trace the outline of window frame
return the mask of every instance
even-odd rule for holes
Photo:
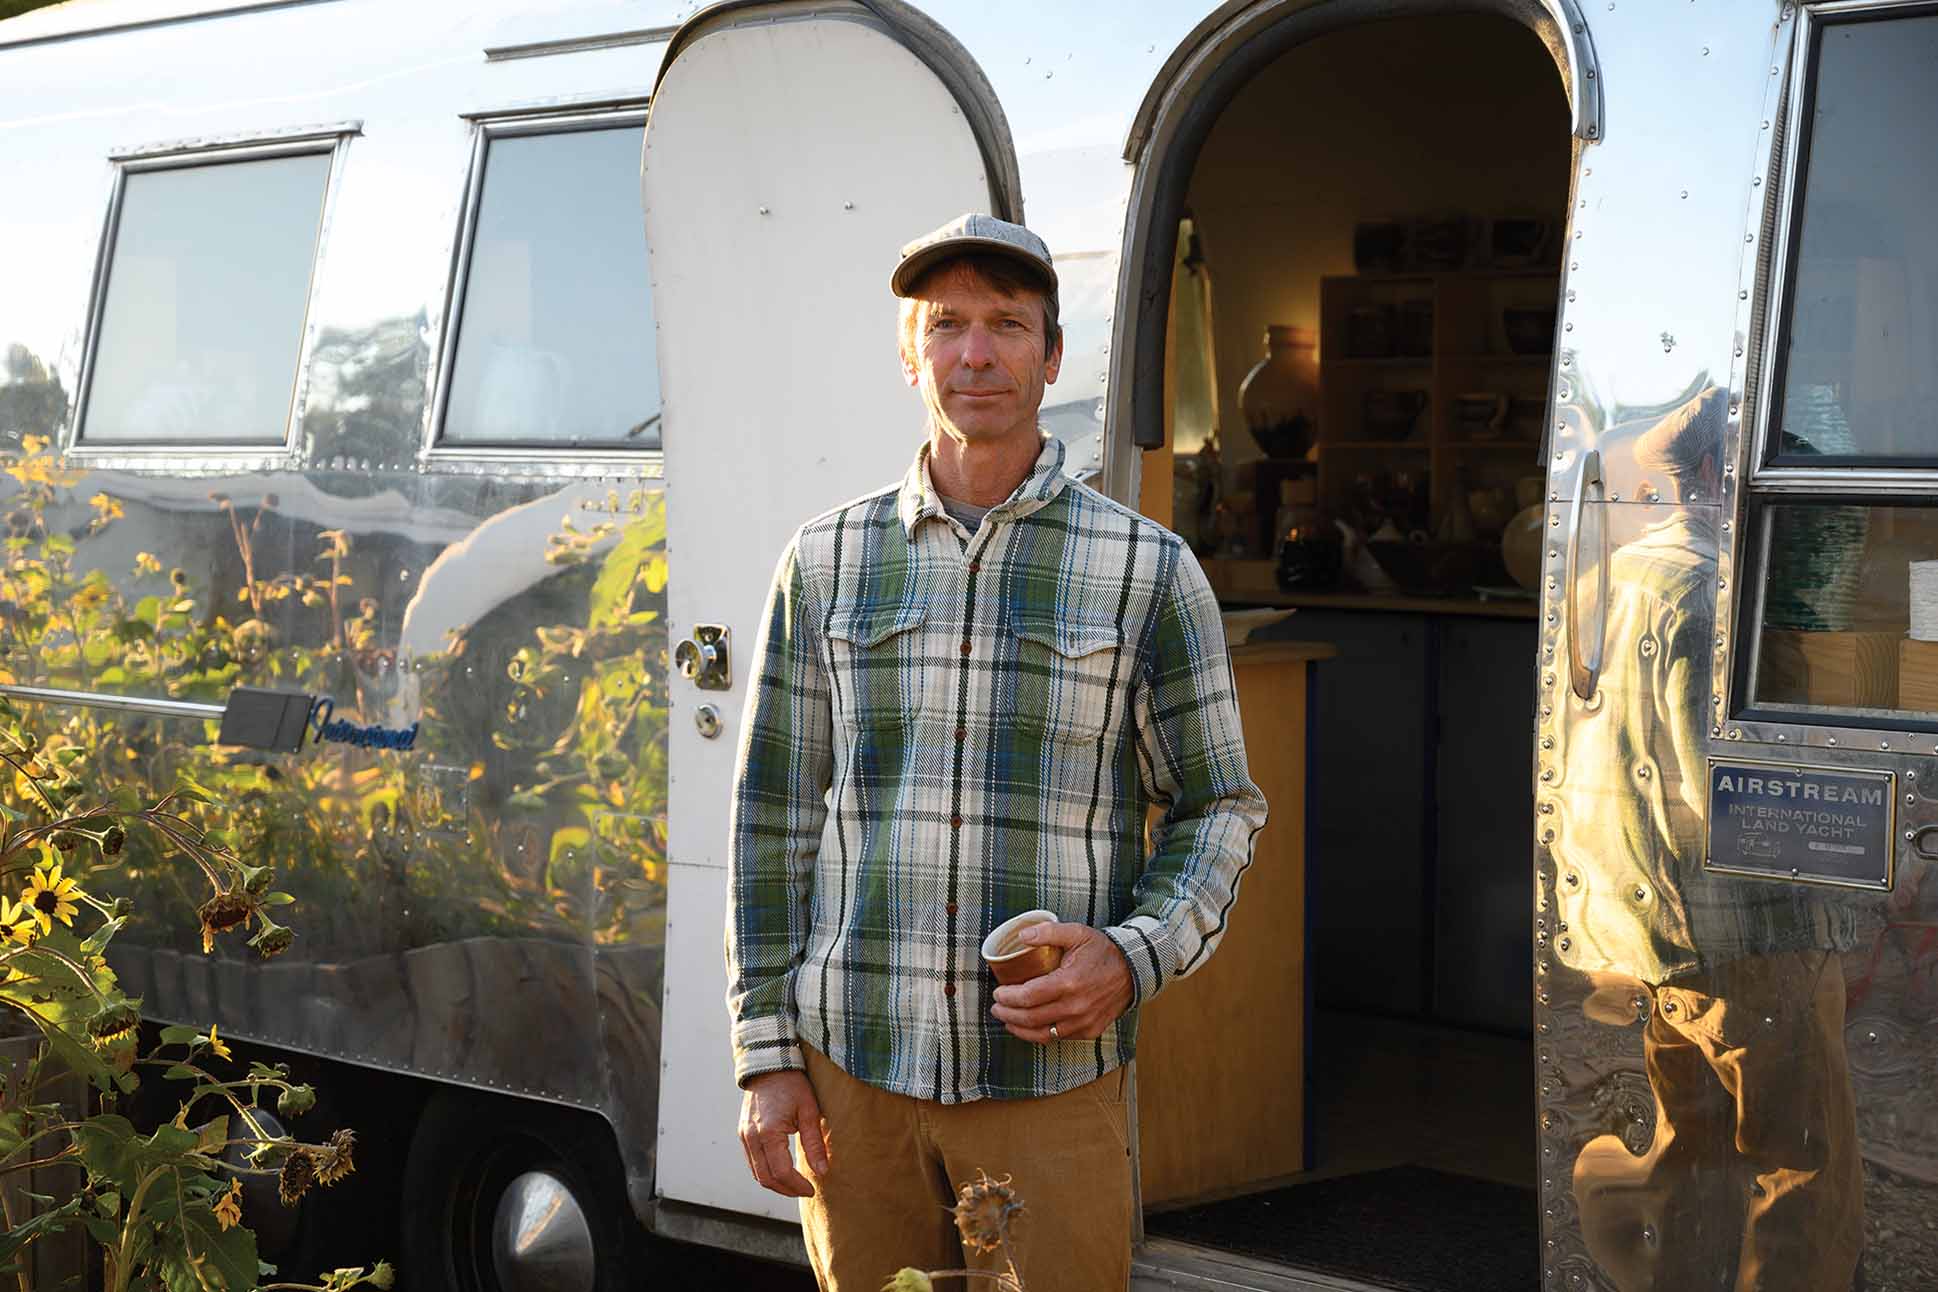
[[[1938,15],[1938,0],[1827,0],[1797,6],[1781,113],[1783,132],[1766,165],[1772,223],[1763,256],[1745,263],[1746,334],[1754,347],[1743,376],[1749,381],[1748,415],[1726,461],[1741,465],[1741,488],[1726,492],[1718,567],[1716,690],[1711,752],[1723,756],[1727,744],[1740,741],[1816,750],[1938,753],[1938,715],[1842,707],[1760,703],[1753,692],[1763,647],[1762,621],[1773,532],[1768,510],[1783,504],[1929,507],[1938,489],[1938,453],[1928,459],[1826,456],[1806,466],[1778,454],[1783,391],[1807,182],[1809,115],[1817,97],[1816,55],[1827,29],[1851,23]]]
[[[1865,455],[1784,458],[1779,441],[1798,272],[1811,145],[1809,125],[1819,89],[1815,57],[1827,30],[1839,26],[1938,15],[1938,0],[1833,0],[1797,8],[1789,82],[1796,90],[1789,95],[1782,150],[1776,169],[1781,182],[1776,205],[1777,223],[1770,251],[1771,302],[1766,315],[1768,330],[1759,358],[1758,387],[1762,395],[1757,413],[1749,487],[1756,492],[1856,491],[1886,493],[1938,488],[1938,451],[1918,458]]]
[[[470,162],[445,291],[446,312],[437,342],[432,397],[428,400],[418,464],[423,468],[486,469],[502,463],[528,468],[543,463],[553,475],[601,474],[657,477],[663,473],[663,450],[659,445],[632,447],[616,444],[578,445],[538,442],[471,444],[447,442],[444,437],[473,252],[480,217],[490,146],[497,140],[646,126],[649,105],[645,98],[627,98],[463,114],[473,127]]]
[[[109,460],[132,465],[178,462],[186,458],[226,465],[284,461],[297,451],[297,438],[307,394],[316,335],[316,301],[348,140],[362,132],[360,120],[221,139],[163,143],[110,152],[112,179],[92,277],[75,405],[65,431],[65,456],[99,465]],[[328,156],[288,405],[281,438],[244,441],[87,441],[83,433],[91,401],[102,328],[129,176],[289,157]]]

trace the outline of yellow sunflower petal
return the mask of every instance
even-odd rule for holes
[[[213,1214],[220,1228],[224,1230],[239,1224],[242,1218],[240,1203],[241,1192],[240,1181],[231,1181],[231,1187],[212,1208]]]

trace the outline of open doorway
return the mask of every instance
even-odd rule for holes
[[[1539,500],[1572,147],[1568,104],[1549,49],[1523,24],[1488,14],[1451,14],[1384,20],[1321,35],[1260,66],[1210,126],[1189,175],[1167,342],[1166,448],[1146,454],[1144,504],[1193,543],[1239,632],[1253,640],[1321,643],[1337,652],[1314,667],[1309,710],[1297,724],[1247,710],[1247,740],[1305,741],[1306,795],[1304,829],[1304,1000],[1281,1007],[1305,1032],[1303,1170],[1188,1196],[1146,1195],[1149,1233],[1390,1288],[1533,1286],[1538,1247],[1531,861]]]

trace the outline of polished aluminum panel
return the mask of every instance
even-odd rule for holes
[[[159,793],[185,772],[232,805],[234,837],[298,898],[295,947],[267,966],[238,946],[203,956],[192,910],[163,862],[131,841],[127,882],[145,926],[119,944],[118,965],[155,1017],[191,1019],[289,1049],[598,1110],[614,1123],[637,1201],[650,1195],[658,1082],[665,869],[666,564],[660,454],[638,449],[570,462],[554,450],[421,463],[480,120],[630,101],[636,111],[661,46],[629,42],[494,63],[483,51],[639,27],[638,6],[380,6],[302,5],[0,50],[0,172],[13,193],[0,255],[0,411],[10,568],[0,575],[0,681],[33,702],[50,737],[84,744],[124,782]],[[71,447],[96,278],[123,173],[319,145],[334,159],[311,292],[289,444],[225,451],[183,443]],[[213,749],[214,717],[237,684],[329,695],[338,720],[421,733],[407,752],[313,743],[291,756]]]
[[[1749,429],[1763,416],[1757,355],[1767,349],[1785,209],[1786,95],[1795,96],[1798,9],[1790,5],[1640,12],[1629,6],[1590,14],[1602,67],[1608,129],[1578,160],[1556,398],[1537,734],[1536,1034],[1541,1123],[1545,1287],[1850,1287],[1860,1259],[1869,1286],[1921,1287],[1938,1267],[1938,1249],[1916,1225],[1938,1188],[1931,1091],[1908,1073],[1933,1071],[1923,1033],[1933,964],[1913,931],[1926,928],[1931,759],[1904,756],[1911,733],[1737,719],[1738,592],[1754,592],[1760,571],[1745,564],[1742,481],[1752,467]],[[1867,892],[1705,870],[1707,757],[1896,775],[1897,851],[1892,889]],[[1587,524],[1606,528],[1610,591],[1568,580],[1568,510],[1586,495]],[[1567,686],[1575,636],[1595,637],[1608,663],[1587,700]],[[1793,491],[1876,490],[1886,485],[1818,469],[1783,481]],[[1714,405],[1668,453],[1662,428],[1707,391]],[[1605,497],[1582,487],[1591,451],[1599,454]]]

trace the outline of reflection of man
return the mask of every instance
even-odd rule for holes
[[[756,655],[735,791],[727,944],[737,1079],[746,1090],[741,1131],[753,1175],[768,1189],[799,1198],[809,1254],[823,1288],[872,1292],[900,1266],[997,1268],[1000,1258],[962,1251],[945,1207],[978,1170],[1009,1177],[1026,1207],[1017,1258],[1032,1292],[1126,1286],[1132,1205],[1124,1066],[1135,1044],[1135,1006],[1203,962],[1221,935],[1266,808],[1248,776],[1217,604],[1195,559],[1175,535],[1062,475],[1063,446],[1037,429],[1037,410],[1062,356],[1050,253],[1026,228],[968,215],[911,244],[895,272],[904,373],[928,407],[928,437],[903,481],[807,522],[781,557]],[[997,923],[1039,907],[1060,918],[1022,936],[1061,949],[1062,967],[1029,983],[995,989],[977,949]],[[1143,848],[1146,804],[1164,808],[1150,855]],[[789,1132],[799,1132],[802,1174],[789,1152]]]
[[[1716,537],[1709,513],[1680,508],[1613,554],[1600,704],[1571,723],[1556,840],[1557,954],[1598,985],[1586,1008],[1603,1021],[1631,1024],[1645,1013],[1644,1056],[1658,1111],[1652,1144],[1638,1158],[1613,1134],[1590,1141],[1577,1157],[1574,1186],[1588,1248],[1624,1292],[1719,1288],[1837,1292],[1851,1287],[1861,1242],[1862,1187],[1852,1098],[1843,1047],[1844,993],[1834,907],[1800,885],[1731,878],[1703,871],[1707,729],[1715,620]],[[1637,440],[1635,456],[1646,471],[1666,473],[1678,497],[1717,498],[1724,395],[1712,387],[1667,417]]]

